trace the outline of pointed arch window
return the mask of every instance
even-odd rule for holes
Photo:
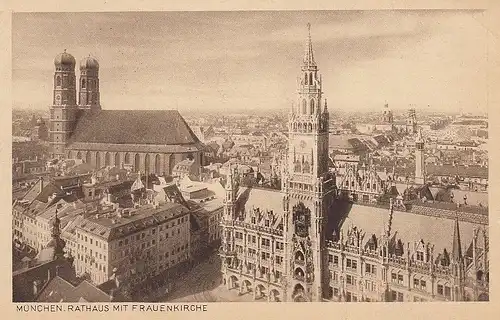
[[[107,166],[111,165],[110,164],[110,156],[109,152],[106,152],[105,157],[105,161],[104,165]]]
[[[88,152],[86,154],[86,163],[90,164],[91,160],[91,154],[92,153]]]
[[[98,152],[96,152],[96,168],[99,169],[100,167],[100,161],[101,163],[100,159],[101,161],[100,157],[100,153]]]
[[[156,154],[155,159],[155,171],[156,175],[160,175],[161,174],[160,169],[161,169],[160,160],[160,155],[158,154]]]
[[[313,114],[314,113],[315,105],[314,99],[311,99],[310,102],[310,114]]]
[[[309,75],[309,85],[313,85],[313,75],[311,72]]]
[[[82,89],[85,89],[86,87],[86,83],[85,79],[82,79],[81,85]]]
[[[138,154],[136,154],[134,160],[134,170],[136,171],[140,170],[140,155]]]
[[[56,78],[56,86],[61,86],[61,78],[62,77],[58,76]]]
[[[117,153],[119,152],[115,153],[114,160],[114,165],[117,166],[120,164],[119,161],[119,153]]]
[[[146,154],[144,159],[145,169],[146,174],[150,175],[150,158],[149,154]]]
[[[305,80],[304,78],[305,82],[305,85],[308,85],[308,75],[309,74],[305,73]]]
[[[306,108],[307,110],[307,103],[305,99],[304,99],[302,103],[302,113],[305,114],[307,113]]]

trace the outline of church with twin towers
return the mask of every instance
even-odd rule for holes
[[[304,57],[299,69],[298,96],[289,115],[288,126],[288,146],[283,164],[281,190],[239,186],[238,171],[230,169],[225,187],[224,212],[221,223],[222,231],[220,253],[223,286],[242,295],[252,295],[254,300],[307,302],[330,301],[406,301],[410,302],[488,300],[489,262],[487,216],[486,220],[460,208],[459,204],[429,204],[429,194],[425,179],[425,165],[423,161],[423,140],[420,132],[416,142],[416,159],[422,165],[416,169],[414,183],[398,191],[394,182],[382,181],[373,168],[350,166],[343,176],[338,176],[328,167],[329,126],[330,114],[322,92],[323,82],[314,54],[309,23]]]
[[[105,110],[101,105],[99,70],[100,66],[96,58],[89,56],[83,58],[79,64],[79,79],[75,75],[76,59],[65,50],[54,58],[53,97],[50,109],[49,138],[51,157],[59,159],[79,159],[97,169],[114,166],[119,167],[126,165],[136,172],[151,173],[159,175],[169,175],[177,163],[189,159],[199,166],[203,163],[202,144],[177,110],[147,110],[147,106],[137,106],[137,110]]]

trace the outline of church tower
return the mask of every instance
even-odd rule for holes
[[[415,183],[418,184],[425,184],[425,167],[424,146],[424,142],[421,129],[419,129],[417,137],[415,143],[415,162],[416,160],[415,167]]]
[[[55,67],[53,94],[53,100],[50,112],[50,118],[49,137],[52,157],[63,158],[65,155],[65,147],[74,129],[77,111],[76,99],[75,68],[75,58],[64,50],[64,52],[56,56],[54,61]]]
[[[99,65],[97,60],[89,55],[80,62],[80,69],[79,92],[79,105],[80,109],[100,110],[101,108],[100,104],[99,81]]]
[[[308,25],[309,33],[306,44],[306,48],[298,84],[298,103],[292,108],[289,118],[289,141],[287,159],[287,168],[283,183],[285,220],[284,233],[286,246],[285,255],[285,293],[286,301],[322,301],[325,278],[325,232],[328,207],[333,201],[335,186],[335,182],[328,169],[329,114],[326,103],[322,98],[322,80],[314,58],[309,23]]]
[[[407,123],[407,133],[411,134],[415,134],[417,131],[417,127],[416,112],[414,108],[412,108],[408,110]]]

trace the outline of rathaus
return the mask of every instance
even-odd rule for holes
[[[322,80],[314,58],[309,24],[309,32],[298,85],[298,98],[289,115],[288,130],[289,141],[283,167],[281,190],[274,190],[239,186],[237,170],[230,170],[225,187],[224,212],[222,220],[222,235],[220,251],[223,283],[230,290],[235,290],[240,294],[250,294],[255,299],[269,301],[450,301],[488,300],[489,280],[489,257],[487,225],[475,222],[464,222],[464,213],[460,203],[449,203],[453,208],[443,209],[443,203],[432,204],[422,198],[411,204],[399,194],[390,192],[395,188],[383,187],[372,168],[364,169],[352,180],[348,174],[337,182],[335,174],[328,169],[329,115],[326,101],[322,96]],[[387,203],[370,204],[346,199],[358,190],[362,194],[388,198]],[[349,189],[351,185],[360,187],[354,191]],[[416,231],[419,225],[430,225]],[[460,229],[466,230],[461,236]]]

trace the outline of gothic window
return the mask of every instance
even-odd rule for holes
[[[308,85],[308,75],[309,74],[305,73],[305,85]]]
[[[301,165],[299,161],[295,161],[294,166],[294,171],[296,172],[300,172],[301,170]]]
[[[311,72],[309,75],[309,84],[312,85],[313,85],[313,75]]]
[[[100,167],[100,159],[101,161],[100,157],[100,153],[98,152],[96,152],[96,168],[99,169]]]
[[[307,103],[305,99],[304,99],[302,103],[302,113],[305,114],[307,113]]]
[[[158,175],[162,174],[161,173],[160,168],[161,170],[160,160],[160,156],[158,153],[155,157],[155,173]]]
[[[424,253],[421,251],[417,251],[416,253],[416,257],[418,261],[424,261]]]
[[[61,86],[61,78],[62,77],[58,76],[56,78],[56,86]]]
[[[114,164],[115,166],[119,166],[120,162],[119,164],[119,153],[117,153],[119,152],[115,153],[114,160]]]
[[[311,99],[310,102],[310,114],[313,114],[314,112],[315,104],[314,99]]]
[[[124,162],[128,164],[130,164],[130,157],[129,153],[126,153],[125,156]]]
[[[376,190],[376,185],[374,182],[372,186],[373,190]]]
[[[109,166],[110,164],[110,155],[107,151],[105,155],[105,166]]]
[[[87,152],[86,157],[86,163],[89,163],[90,165],[91,159],[91,153],[89,152]]]
[[[76,157],[77,159],[81,159],[82,155],[81,157],[81,153],[82,152],[78,151]]]
[[[140,155],[138,154],[136,154],[134,158],[134,169],[135,171],[139,171],[140,169]]]
[[[145,157],[144,161],[145,163],[145,170],[146,174],[150,174],[150,158],[149,154],[146,154]]]
[[[85,89],[86,88],[86,84],[85,79],[82,79],[82,81],[81,85],[82,89]]]
[[[303,172],[305,173],[309,173],[310,171],[310,166],[308,162],[306,161],[303,166]]]

